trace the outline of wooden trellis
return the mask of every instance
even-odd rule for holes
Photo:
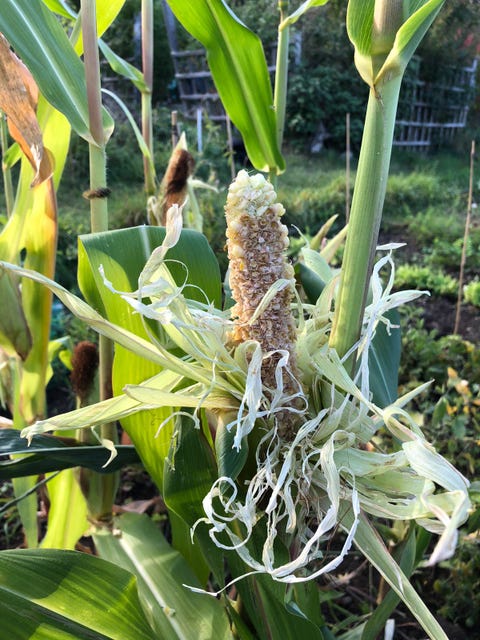
[[[198,109],[204,110],[212,121],[225,121],[225,113],[217,92],[207,65],[205,51],[201,49],[180,51],[172,50],[171,52],[179,95],[183,108],[183,115],[188,118],[196,118]]]
[[[164,14],[168,40],[173,63],[176,81],[184,117],[191,119],[197,119],[199,110],[206,114],[211,121],[225,123],[226,115],[211,76],[208,66],[204,49],[180,49],[177,37],[177,27],[175,17],[164,0]],[[269,69],[272,73],[275,67],[274,63],[275,51],[272,51]]]
[[[458,132],[466,126],[468,112],[475,88],[475,80],[478,62],[476,58],[470,67],[456,68],[447,68],[441,83],[428,83],[421,80],[420,65],[415,66],[415,73],[405,79],[401,93],[396,125],[394,145],[410,150],[424,150],[452,140]]]
[[[192,119],[197,119],[199,110],[205,111],[212,121],[225,121],[225,113],[212,79],[207,63],[204,49],[189,49],[181,50],[178,42],[176,21],[170,8],[164,0],[163,5],[164,15],[168,41],[174,67],[175,78],[182,107],[182,112],[185,117]]]

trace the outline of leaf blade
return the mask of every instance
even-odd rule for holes
[[[138,597],[135,578],[129,572],[98,558],[77,552],[42,549],[44,550],[7,550],[0,553],[0,609],[2,616],[2,625],[9,625],[15,630],[12,636],[19,640],[46,638],[45,632],[51,633],[48,638],[76,638],[80,640],[92,640],[92,637],[116,640],[130,640],[134,637],[140,640],[154,640],[154,634],[145,619]],[[22,624],[18,624],[20,609]]]
[[[207,58],[217,90],[227,113],[241,134],[250,160],[257,170],[283,172],[285,163],[277,142],[275,113],[273,109],[273,97],[267,65],[260,39],[241,22],[236,17],[223,1],[205,0],[198,0],[194,3],[184,0],[168,0],[169,5],[179,21],[207,49]]]

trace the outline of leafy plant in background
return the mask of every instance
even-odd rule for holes
[[[464,286],[464,295],[465,301],[475,306],[480,307],[480,283],[478,280],[474,280]]]
[[[181,208],[175,205],[169,211],[166,229],[140,228],[109,232],[96,228],[97,233],[81,237],[79,282],[88,304],[43,275],[12,264],[1,263],[2,271],[47,286],[79,317],[116,346],[113,374],[114,397],[32,425],[22,432],[32,440],[34,455],[2,465],[11,474],[21,475],[40,466],[86,464],[107,475],[136,452],[162,492],[169,514],[175,552],[149,518],[127,513],[115,520],[114,528],[95,521],[94,538],[99,554],[113,563],[66,551],[7,551],[0,554],[3,621],[10,634],[18,631],[16,611],[29,612],[24,638],[63,632],[63,637],[202,637],[332,637],[319,606],[322,599],[311,580],[338,566],[354,542],[394,590],[368,622],[356,625],[355,633],[376,637],[399,599],[405,601],[432,639],[447,637],[416,594],[406,576],[415,567],[415,529],[411,528],[398,566],[377,535],[369,515],[415,521],[441,536],[430,561],[450,557],[455,545],[457,526],[468,517],[467,481],[436,453],[403,407],[417,392],[396,399],[397,339],[388,336],[388,312],[418,293],[392,294],[394,275],[389,248],[374,268],[373,259],[384,196],[396,102],[401,77],[411,54],[441,7],[441,0],[396,5],[392,14],[383,2],[349,3],[348,26],[360,72],[370,87],[370,99],[349,236],[342,268],[340,294],[336,294],[337,276],[322,256],[309,248],[302,251],[311,302],[293,301],[293,269],[285,260],[286,232],[279,220],[283,210],[266,178],[241,172],[230,188],[227,204],[228,238],[234,311],[221,309],[221,282],[216,258],[200,233],[181,230]],[[288,29],[309,8],[324,2],[307,1],[288,17],[288,3],[282,2],[276,97],[270,91],[266,63],[257,37],[240,24],[220,0],[187,1],[169,0],[173,10],[207,48],[213,74],[226,107],[243,136],[252,162],[274,179],[285,168],[281,152],[285,106]],[[101,440],[111,453],[103,468],[98,468],[98,448],[85,442],[82,448],[39,433],[91,429],[120,418],[135,446],[135,452]],[[323,553],[338,527],[344,531],[339,554],[331,560]],[[7,452],[28,453],[21,441],[7,433]],[[237,591],[226,586],[225,559]],[[386,432],[399,442],[397,450],[388,450]],[[209,584],[218,590],[219,599],[201,593]],[[382,285],[383,270],[392,271]],[[371,438],[379,450],[369,449]]]
[[[458,286],[457,280],[441,271],[436,271],[429,267],[424,267],[413,264],[405,264],[398,267],[396,274],[396,284],[399,288],[409,286],[431,292],[433,294],[455,297]]]

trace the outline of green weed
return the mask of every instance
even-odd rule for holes
[[[422,290],[426,290],[434,294],[451,297],[455,297],[458,289],[458,284],[456,279],[440,270],[435,271],[430,268],[414,264],[405,264],[397,267],[395,278],[395,286],[398,288],[412,288]]]

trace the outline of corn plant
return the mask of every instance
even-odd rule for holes
[[[230,187],[226,201],[227,237],[230,271],[227,295],[235,302],[223,309],[220,275],[215,257],[201,233],[182,229],[182,206],[176,203],[168,210],[165,228],[144,228],[101,232],[80,237],[79,281],[85,300],[73,295],[42,273],[2,260],[0,273],[48,288],[76,315],[114,344],[113,397],[60,416],[38,420],[21,431],[36,453],[21,461],[20,471],[8,462],[7,473],[22,475],[39,464],[81,464],[88,456],[88,445],[79,452],[43,434],[87,430],[120,420],[166,503],[172,531],[173,548],[147,517],[124,514],[110,523],[95,522],[92,533],[100,559],[63,551],[9,551],[0,553],[0,609],[10,633],[19,635],[14,610],[30,612],[23,638],[45,637],[47,631],[67,637],[158,638],[332,638],[314,580],[338,568],[354,544],[378,570],[392,590],[370,621],[356,624],[355,637],[375,638],[400,598],[434,640],[447,637],[407,580],[415,565],[416,525],[439,537],[428,561],[432,564],[453,555],[459,527],[469,515],[468,481],[432,448],[406,407],[422,387],[398,399],[395,393],[395,330],[388,316],[396,307],[419,297],[416,291],[393,293],[395,245],[380,247],[380,257],[374,258],[391,146],[391,136],[401,76],[412,53],[443,3],[439,0],[349,2],[348,25],[360,73],[371,87],[359,172],[352,205],[345,258],[340,277],[314,248],[304,249],[301,272],[310,300],[296,293],[293,267],[287,262],[288,234],[273,184],[262,175],[241,171]],[[168,1],[178,18],[207,49],[213,76],[231,119],[241,131],[252,162],[272,180],[285,169],[280,149],[286,72],[282,61],[274,99],[260,40],[235,18],[222,0]],[[391,556],[375,530],[376,518],[411,524],[399,563]],[[288,17],[288,2],[281,1],[281,33],[319,1],[309,0]],[[114,471],[129,452],[103,441],[108,448],[101,472]],[[286,36],[283,32],[278,54],[284,62]],[[325,552],[338,540],[339,551],[331,557]],[[26,452],[16,439],[15,452]]]
[[[70,122],[40,95],[37,113],[36,138],[31,137],[35,120],[34,105],[30,106],[30,125],[26,123],[18,104],[4,107],[9,116],[9,121],[15,124],[20,135],[25,136],[33,154],[27,152],[23,159],[16,199],[8,223],[2,233],[2,257],[19,262],[21,249],[26,251],[26,263],[46,275],[54,276],[56,243],[56,219],[57,215],[55,192],[61,177],[70,139]],[[49,361],[49,332],[51,309],[51,298],[44,288],[30,285],[22,289],[21,300],[6,307],[2,317],[11,324],[4,332],[4,338],[15,335],[15,344],[7,350],[14,372],[16,395],[12,408],[14,426],[19,429],[46,413],[45,388],[51,373]],[[43,91],[50,94],[63,82],[71,91],[70,95],[58,92],[57,100],[80,128],[79,112],[86,106],[86,97],[78,87],[78,67],[81,63],[72,51],[72,55],[63,60],[71,67],[63,66],[54,73],[47,63],[43,68]],[[35,50],[35,42],[44,37],[46,28],[56,55],[60,58],[65,45],[66,37],[52,15],[48,24],[37,24],[36,32],[23,45],[15,48],[25,62],[34,60],[33,66],[46,62]],[[37,545],[36,502],[32,499],[22,501],[20,505],[27,539],[30,546]],[[2,12],[2,31],[12,43],[16,39],[18,24],[10,6],[4,6]],[[2,82],[6,95],[11,94],[12,84],[19,73],[4,67],[4,75],[10,79],[8,83]],[[14,481],[17,494],[22,494],[33,486],[31,477]],[[22,336],[31,336],[31,344],[26,353],[18,343]],[[81,502],[81,496],[64,490],[65,499],[69,494],[73,502]],[[34,8],[27,8],[26,15],[34,26]],[[26,80],[33,89],[33,95],[38,94],[34,79]],[[12,151],[10,157],[13,163],[19,156]],[[33,158],[40,167],[29,168]],[[77,105],[71,101],[76,89]],[[72,528],[73,537],[77,536],[80,530]],[[52,482],[52,496],[55,484],[59,486],[59,480]],[[3,278],[3,291],[8,281]],[[50,14],[44,9],[45,20]],[[20,78],[26,78],[26,68]],[[19,285],[12,283],[14,292]],[[23,328],[19,321],[25,317]],[[50,159],[51,171],[46,168]],[[22,11],[19,5],[15,11]],[[23,150],[27,147],[20,142]]]

